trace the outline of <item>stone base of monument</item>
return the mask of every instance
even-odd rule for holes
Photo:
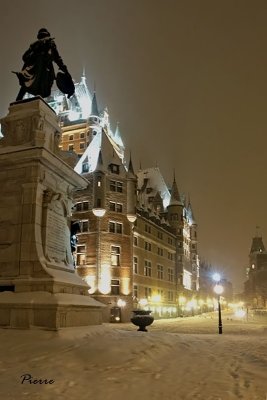
[[[4,137],[0,141],[0,326],[19,328],[26,328],[37,326],[53,329],[70,326],[81,326],[101,323],[102,309],[104,305],[91,298],[88,293],[89,286],[75,273],[70,246],[70,223],[73,191],[87,187],[88,181],[79,175],[62,158],[58,145],[60,138],[60,131],[56,114],[41,97],[10,104],[8,115],[0,121]]]
[[[99,311],[99,302],[87,296],[73,295],[62,293],[53,294],[46,292],[26,292],[22,293],[4,292],[0,294],[0,327],[8,327],[26,329],[33,327],[43,327],[55,330],[66,327],[94,325],[101,324],[102,320]]]

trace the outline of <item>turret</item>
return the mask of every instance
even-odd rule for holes
[[[93,173],[93,195],[94,193],[93,202],[93,212],[95,216],[101,217],[105,214],[106,210],[105,206],[106,200],[106,190],[105,173],[103,164],[102,153],[100,149],[99,153],[97,165],[95,170]]]
[[[89,142],[91,142],[94,136],[102,129],[100,125],[101,121],[101,119],[99,115],[98,107],[97,103],[96,94],[94,91],[91,107],[91,112],[89,118]]]
[[[181,199],[176,182],[175,178],[175,174],[171,190],[171,196],[169,204],[167,207],[167,218],[169,223],[171,227],[175,229],[176,233],[176,234],[180,235],[182,234],[183,222],[183,213],[184,205]]]

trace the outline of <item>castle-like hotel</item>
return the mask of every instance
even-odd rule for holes
[[[96,93],[90,94],[84,76],[80,83],[75,83],[75,95],[69,100],[58,91],[54,91],[48,102],[59,116],[62,132],[61,149],[69,153],[69,161],[77,172],[88,180],[88,187],[75,193],[75,205],[72,219],[79,222],[80,230],[77,234],[78,239],[75,256],[76,271],[90,286],[90,294],[96,299],[106,304],[105,320],[129,320],[131,309],[139,307],[149,307],[157,317],[172,317],[183,314],[186,304],[195,304],[200,287],[197,227],[190,200],[180,194],[174,174],[171,188],[168,187],[158,167],[134,170],[131,157],[126,161],[125,150],[118,125],[114,133],[111,128],[107,108],[100,112],[97,102]]]

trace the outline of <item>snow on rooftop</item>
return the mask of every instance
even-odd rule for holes
[[[148,179],[148,183],[147,187],[153,189],[154,193],[159,192],[163,200],[163,205],[165,209],[169,204],[171,196],[168,188],[160,171],[158,167],[153,167],[155,168],[149,168],[141,170],[137,172],[138,180],[138,189],[140,190],[142,186],[145,179]]]

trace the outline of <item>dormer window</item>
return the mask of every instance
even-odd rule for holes
[[[119,165],[115,164],[110,164],[110,166],[111,172],[115,174],[119,174],[120,170],[119,169]]]
[[[89,166],[88,162],[84,162],[82,165],[82,173],[86,173],[89,172]]]

